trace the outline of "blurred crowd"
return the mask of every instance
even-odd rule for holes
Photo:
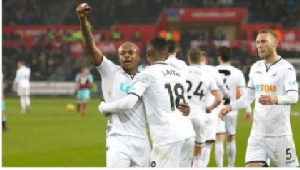
[[[85,2],[91,5],[93,11],[89,18],[94,23],[97,28],[108,28],[112,25],[121,24],[154,24],[163,8],[197,8],[220,7],[247,7],[249,11],[248,22],[274,22],[279,23],[286,28],[296,28],[300,18],[299,14],[300,10],[300,3],[296,0],[196,0],[192,1],[182,0],[155,0],[151,1],[147,0],[103,0],[99,1],[91,0],[86,0]],[[3,9],[2,13],[3,25],[51,25],[47,19],[51,17],[51,8],[55,8],[59,4],[63,4],[63,1],[55,0],[3,0]],[[82,1],[76,0],[68,4],[67,12],[63,11],[56,11],[55,15],[61,17],[61,23],[56,23],[54,24],[69,25],[78,24],[75,8]]]
[[[287,28],[294,28],[298,26],[300,7],[300,2],[296,0],[195,0],[191,1],[183,0],[155,0],[151,1],[147,0],[103,0],[99,1],[91,0],[86,0],[92,7],[93,11],[89,17],[94,28],[101,29],[111,29],[112,33],[110,39],[112,41],[117,41],[122,39],[122,34],[116,30],[111,28],[112,25],[121,24],[151,24],[155,23],[163,8],[170,8],[189,7],[194,8],[201,7],[205,8],[210,7],[247,7],[249,11],[248,18],[248,22],[264,22],[268,23],[276,22]],[[3,47],[3,71],[5,76],[4,80],[13,80],[16,68],[16,64],[19,59],[25,59],[26,63],[31,69],[31,80],[36,81],[52,80],[69,81],[74,80],[75,75],[83,65],[92,65],[87,57],[81,57],[77,59],[71,56],[69,42],[80,40],[76,36],[80,35],[80,32],[68,31],[61,33],[56,32],[50,29],[46,33],[35,37],[33,41],[34,45],[30,48],[26,48],[22,46],[15,48]],[[3,0],[3,8],[2,15],[3,25],[53,25],[58,24],[47,20],[52,14],[50,9],[56,8],[63,1],[55,0]],[[191,30],[187,32],[180,32],[181,38],[179,45],[181,50],[178,57],[186,61],[186,52],[190,47],[191,41],[196,40],[226,40],[226,34],[221,32],[208,37],[199,32]],[[256,55],[249,54],[248,49],[244,46],[232,48],[233,64],[239,67],[247,75],[250,65],[257,60]],[[64,11],[59,11],[54,15],[59,16],[62,25],[78,25],[78,21],[75,9],[77,5],[82,2],[78,0],[65,2],[70,7]],[[217,64],[215,51],[216,47],[213,45],[208,46],[200,46],[201,50],[205,50],[208,55],[212,57],[210,61],[213,66]],[[20,35],[9,35],[3,34],[3,41],[27,41]],[[279,51],[279,54],[285,57],[291,58],[299,56],[299,52],[291,51]],[[57,50],[52,50],[51,43],[58,40],[62,41],[62,45]],[[131,41],[139,41],[141,35],[137,29]],[[98,41],[106,40],[103,31],[99,36],[95,38]],[[117,63],[117,56],[109,56]],[[93,69],[92,74],[98,74]],[[95,76],[96,80],[100,76]]]

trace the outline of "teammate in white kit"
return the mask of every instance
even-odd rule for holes
[[[30,68],[26,67],[24,61],[18,61],[18,69],[16,73],[16,76],[14,80],[13,89],[17,91],[18,96],[20,96],[21,109],[21,113],[26,113],[30,111],[30,71],[31,73]]]
[[[142,97],[145,104],[147,118],[150,129],[150,133],[153,144],[153,148],[151,154],[151,167],[191,167],[192,155],[195,134],[190,120],[185,115],[184,117],[178,108],[180,102],[184,101],[186,95],[183,87],[186,82],[182,78],[180,72],[165,62],[168,56],[167,49],[167,43],[165,39],[161,38],[156,38],[151,41],[147,48],[147,60],[149,61],[150,65],[135,77],[132,88],[126,97],[117,101],[110,103],[101,103],[99,106],[99,110],[104,113],[109,112],[116,112],[129,109],[135,106],[140,97]]]
[[[218,106],[221,102],[222,96],[216,84],[215,80],[211,78],[207,72],[203,70],[201,64],[200,66],[201,60],[201,52],[198,48],[193,48],[188,51],[188,62],[190,66],[188,66],[187,73],[188,95],[189,102],[190,108],[190,112],[189,117],[193,125],[196,134],[194,152],[193,167],[201,167],[201,158],[200,160],[202,146],[204,145],[206,140],[205,137],[205,131],[207,119],[207,112],[209,112]],[[212,94],[215,98],[214,102],[210,106],[206,106],[206,102],[208,95]]]
[[[235,101],[236,99],[236,91],[239,90],[241,95],[245,94],[245,85],[246,85],[244,76],[242,72],[242,71],[231,65],[230,64],[230,48],[229,48],[225,46],[222,46],[217,49],[218,62],[219,60],[220,65],[216,66],[216,67],[221,75],[226,86],[229,91],[231,97],[231,101]],[[234,167],[236,154],[236,150],[235,137],[236,132],[237,116],[238,111],[237,110],[229,113],[224,119],[227,138],[227,147],[228,163],[228,167]],[[251,111],[251,107],[249,104],[246,109],[246,119],[249,123],[250,122],[252,117]]]
[[[112,167],[124,168],[129,167],[149,167],[150,151],[150,146],[146,130],[146,124],[142,102],[138,101],[134,108],[126,111],[115,114],[106,114],[108,122],[107,123],[106,150],[106,167]],[[124,43],[120,46],[118,51],[119,55],[120,66],[116,65],[104,56],[100,49],[97,48],[95,42],[92,37],[90,32],[87,27],[86,22],[87,9],[91,9],[88,4],[84,3],[77,7],[77,12],[83,36],[84,42],[93,62],[101,76],[102,82],[103,94],[104,98],[107,102],[111,102],[126,96],[131,87],[133,80],[133,78],[136,74],[136,70],[137,64],[140,58],[139,55],[139,49],[135,44],[128,42]]]
[[[257,62],[252,65],[249,75],[248,89],[246,94],[239,99],[231,103],[225,107],[220,111],[219,116],[222,118],[231,111],[242,108],[249,104],[255,99],[254,117],[253,124],[250,136],[248,140],[248,144],[246,154],[246,167],[253,167],[268,166],[267,163],[269,159],[275,166],[284,167],[294,167],[299,166],[292,134],[290,122],[290,105],[298,102],[298,87],[295,70],[293,66],[276,53],[276,49],[278,42],[277,36],[272,30],[264,29],[259,31],[256,40],[256,46],[259,56],[262,60]]]
[[[210,114],[207,114],[207,121],[205,133],[206,142],[202,149],[201,160],[201,166],[205,168],[208,164],[210,160],[210,156],[212,144],[215,143],[218,125],[218,108],[216,108],[212,110]],[[201,68],[206,71],[209,76],[216,81],[216,83],[223,96],[223,99],[228,102],[230,99],[229,91],[226,88],[220,75],[215,67],[209,65],[205,65],[207,64],[207,57],[205,52],[201,50]],[[223,146],[220,146],[224,144],[222,143],[218,143],[218,141],[215,145],[215,156],[218,167],[222,166],[222,163],[221,163],[223,155]],[[214,96],[210,94],[207,98],[207,105],[211,105],[214,101]],[[224,127],[224,132],[222,133],[225,133],[225,129]],[[224,122],[220,122],[223,123],[224,125]]]
[[[187,67],[188,67],[186,63],[185,62],[185,61],[178,59],[176,56],[177,51],[176,46],[176,42],[172,40],[168,40],[167,42],[168,46],[168,53],[169,55],[166,61],[166,63],[167,63],[172,66],[176,68],[178,70],[180,70],[184,72],[185,75],[186,73]]]

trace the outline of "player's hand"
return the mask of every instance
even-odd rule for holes
[[[225,107],[221,109],[218,116],[220,117],[218,118],[222,118],[220,119],[224,121],[224,117],[231,111],[231,105],[226,105]]]
[[[263,105],[272,105],[277,104],[278,100],[277,96],[265,95],[261,95],[259,98],[259,102]]]
[[[184,99],[182,104],[181,102],[178,107],[178,109],[182,112],[184,116],[188,116],[190,112],[190,108],[188,104],[187,104],[185,100]]]
[[[224,96],[223,100],[224,100],[223,104],[226,105],[230,104],[230,98],[225,98]]]
[[[101,101],[101,102],[98,107],[99,112],[104,116],[107,117],[110,113],[105,112],[104,109],[105,111],[105,106],[106,102],[105,101]]]
[[[211,106],[210,107],[206,107],[206,113],[211,113],[212,109],[213,110]]]
[[[83,4],[78,5],[76,9],[77,13],[79,19],[82,20],[86,18],[87,14],[91,11],[91,7],[86,3],[81,3]]]
[[[252,119],[252,115],[251,112],[246,112],[246,117],[245,118],[248,123],[251,123]]]

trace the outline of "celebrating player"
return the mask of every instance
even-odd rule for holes
[[[188,53],[188,61],[189,65],[187,71],[187,79],[186,81],[188,85],[188,94],[189,104],[191,109],[189,117],[193,125],[196,134],[194,152],[193,167],[202,167],[200,158],[201,154],[201,149],[205,142],[206,141],[205,136],[206,120],[207,122],[206,110],[212,110],[218,106],[221,102],[222,96],[218,88],[214,79],[212,79],[200,65],[201,63],[201,51],[195,48],[191,48]],[[211,105],[207,107],[206,104],[207,96],[211,94],[215,97],[215,101]]]
[[[75,79],[76,83],[77,96],[77,115],[84,115],[87,105],[87,103],[90,98],[90,89],[93,82],[93,76],[90,74],[89,69],[88,67],[83,67],[81,71],[81,73],[77,74]]]
[[[13,89],[17,91],[17,92],[20,97],[21,109],[21,113],[26,113],[30,111],[30,71],[31,73],[30,68],[26,67],[24,61],[18,61],[18,69],[16,73],[16,76],[14,80]]]
[[[253,124],[250,136],[248,140],[248,144],[245,158],[247,167],[255,167],[268,166],[267,162],[270,159],[275,166],[284,167],[294,167],[299,166],[292,134],[290,122],[290,105],[297,103],[298,97],[298,85],[296,79],[296,75],[294,67],[288,62],[278,55],[276,51],[278,40],[277,36],[273,30],[265,29],[259,31],[256,40],[256,46],[259,56],[262,60],[257,62],[252,65],[249,75],[248,89],[246,94],[239,99],[226,106],[220,111],[219,116],[222,118],[230,112],[244,107],[251,103],[255,98],[255,103]]]
[[[216,67],[223,78],[223,80],[229,92],[231,97],[231,101],[235,101],[236,99],[236,91],[239,90],[241,95],[245,94],[245,85],[246,85],[244,76],[241,70],[240,70],[235,67],[230,65],[230,48],[223,46],[222,46],[217,49],[218,62],[221,64],[217,66]],[[228,167],[234,167],[235,162],[236,150],[235,137],[236,131],[237,115],[238,111],[232,111],[224,118],[225,122],[225,126],[227,137],[227,147],[228,163]],[[246,109],[246,117],[247,121],[251,121],[252,116],[251,111],[251,107],[249,104]]]
[[[106,167],[112,167],[124,168],[129,167],[146,167],[149,165],[150,151],[150,147],[146,130],[146,125],[142,102],[138,101],[136,105],[132,109],[116,114],[106,114],[108,122],[107,121],[106,156]],[[130,42],[123,43],[118,50],[120,66],[116,65],[105,57],[99,48],[97,48],[94,40],[90,32],[87,27],[86,22],[87,21],[86,17],[91,8],[88,4],[85,3],[78,5],[77,9],[78,19],[79,19],[84,42],[93,62],[101,76],[102,82],[103,94],[104,98],[107,102],[111,102],[120,98],[126,96],[131,87],[133,77],[137,74],[136,70],[137,64],[140,58],[139,53],[139,48],[134,44]]]
[[[149,66],[135,77],[133,85],[130,91],[126,97],[117,101],[110,103],[106,103],[102,102],[99,106],[99,110],[104,113],[117,112],[133,108],[141,96],[145,104],[146,114],[150,129],[151,138],[153,143],[153,147],[151,155],[151,162],[150,166],[155,167],[191,167],[192,155],[195,134],[190,120],[182,114],[178,108],[180,102],[185,102],[185,95],[184,86],[186,83],[179,71],[165,62],[168,56],[167,47],[167,41],[162,38],[156,38],[151,40],[147,48],[147,59],[151,65]]]

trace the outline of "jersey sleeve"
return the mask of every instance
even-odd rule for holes
[[[150,75],[144,72],[137,74],[134,79],[132,85],[132,87],[128,94],[133,94],[139,96],[137,97],[141,97],[144,94],[146,90],[154,80],[153,76]]]
[[[238,71],[238,77],[237,82],[238,80],[237,86],[240,87],[245,87],[246,83],[245,78],[242,72],[240,71]]]
[[[80,74],[77,74],[75,78],[75,81],[78,82],[80,81]]]
[[[102,78],[106,77],[107,76],[119,67],[119,66],[115,64],[111,61],[109,60],[104,56],[103,55],[103,60],[99,66],[96,66],[96,68],[100,74]]]
[[[93,82],[93,77],[90,73],[88,77],[89,82]]]
[[[298,84],[296,78],[296,73],[294,68],[292,67],[294,66],[290,66],[284,70],[284,74],[282,75],[284,75],[283,82],[284,88],[286,93],[290,91],[298,91]]]
[[[252,78],[253,74],[253,66],[252,66],[249,73],[249,81],[247,87],[250,89],[255,90],[255,86],[252,79],[254,78]]]
[[[210,91],[219,90],[219,89],[217,85],[215,80],[211,78],[208,78],[209,82],[209,89]]]

